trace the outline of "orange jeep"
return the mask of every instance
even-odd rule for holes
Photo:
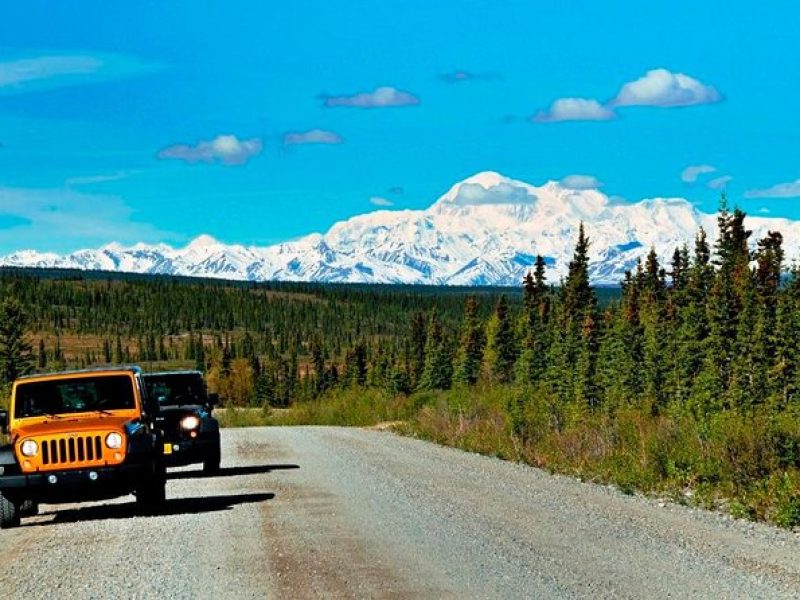
[[[0,426],[10,435],[10,445],[0,448],[0,527],[7,528],[19,525],[20,517],[37,514],[39,503],[62,503],[106,499],[135,493],[137,505],[148,513],[164,503],[166,474],[161,431],[154,425],[159,403],[149,398],[138,367],[118,367],[28,376],[14,381],[9,411],[0,411]]]

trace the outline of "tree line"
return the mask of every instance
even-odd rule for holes
[[[786,278],[781,233],[771,232],[752,249],[743,211],[722,204],[718,216],[718,236],[712,247],[705,231],[699,230],[693,248],[678,247],[667,262],[653,250],[625,276],[618,299],[600,302],[589,280],[589,239],[582,224],[565,280],[551,284],[541,255],[517,294],[515,290],[456,291],[403,288],[312,286],[297,288],[251,284],[191,283],[172,279],[138,280],[58,279],[5,272],[0,279],[0,297],[6,298],[0,317],[0,364],[4,383],[25,370],[110,363],[145,362],[154,368],[170,362],[204,370],[212,384],[230,404],[286,406],[343,387],[378,387],[399,394],[477,385],[513,385],[590,412],[627,405],[645,406],[654,414],[669,410],[690,411],[695,417],[727,409],[780,411],[797,402],[800,379],[800,279],[795,269]],[[96,347],[66,355],[61,340],[71,336],[94,338]]]
[[[495,301],[489,318],[483,318],[479,298],[467,297],[457,334],[448,332],[435,309],[411,321],[400,363],[393,361],[385,385],[396,386],[399,379],[410,389],[446,389],[457,386],[512,384],[586,411],[612,410],[621,406],[645,406],[654,416],[664,411],[686,411],[699,418],[722,410],[779,412],[800,405],[800,275],[794,267],[786,278],[781,233],[771,231],[750,250],[751,232],[744,227],[745,214],[740,209],[730,210],[724,202],[718,215],[718,237],[712,248],[704,230],[698,232],[692,251],[686,246],[676,248],[667,262],[653,251],[623,278],[620,300],[602,308],[589,281],[589,239],[582,224],[567,276],[557,288],[548,284],[544,258],[538,256],[534,271],[524,278],[522,304],[515,305],[502,295]],[[369,370],[384,371],[378,351]]]
[[[0,301],[8,305],[11,312],[0,318],[19,334],[0,334],[0,353],[5,347],[14,359],[0,359],[0,364],[19,364],[0,374],[0,385],[9,383],[17,374],[31,370],[42,372],[109,364],[141,364],[145,369],[174,368],[195,368],[205,371],[227,401],[238,404],[285,406],[293,401],[312,397],[344,382],[348,356],[363,356],[376,345],[383,347],[399,343],[413,314],[435,308],[451,328],[457,323],[462,307],[464,289],[442,289],[425,286],[364,286],[360,285],[233,282],[172,277],[10,269],[0,269]],[[497,289],[479,289],[478,294],[496,298]]]

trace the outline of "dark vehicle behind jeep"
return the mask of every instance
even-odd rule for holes
[[[213,408],[217,402],[217,394],[208,394],[206,384],[200,371],[174,371],[144,374],[144,379],[150,395],[157,400],[160,406],[159,420],[164,437],[166,454],[165,459],[167,466],[174,467],[202,463],[204,472],[210,474],[219,470],[221,458],[219,423],[213,416]]]

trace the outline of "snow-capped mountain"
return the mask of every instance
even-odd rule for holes
[[[482,172],[458,183],[426,210],[379,210],[336,223],[326,234],[312,234],[295,241],[264,247],[227,246],[204,234],[181,249],[162,244],[125,247],[113,243],[96,250],[81,250],[64,256],[25,250],[0,258],[0,264],[12,266],[66,268],[211,277],[230,279],[465,285],[518,285],[538,254],[545,256],[549,266],[548,279],[555,282],[564,276],[574,248],[579,222],[583,221],[591,242],[591,279],[598,284],[616,284],[653,246],[662,258],[669,258],[677,245],[688,244],[691,249],[697,231],[702,225],[713,240],[717,229],[714,215],[699,212],[690,202],[679,198],[652,198],[633,203],[614,202],[597,190],[571,190],[553,181],[538,187],[491,172]],[[800,222],[774,218],[748,217],[747,226],[753,230],[753,243],[771,229],[783,232],[788,259],[797,258],[800,247]]]

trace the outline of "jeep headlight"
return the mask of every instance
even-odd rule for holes
[[[32,457],[37,455],[38,451],[38,445],[36,441],[30,440],[26,440],[21,443],[20,450],[23,455],[27,457]]]
[[[182,419],[180,423],[182,428],[186,430],[192,430],[198,428],[200,424],[200,419],[195,415],[188,415]]]
[[[116,432],[111,432],[106,436],[105,441],[107,447],[111,449],[117,449],[121,448],[123,441],[122,435]]]

